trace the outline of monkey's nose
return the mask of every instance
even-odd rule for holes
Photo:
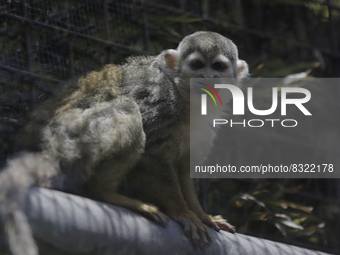
[[[216,74],[202,74],[202,76],[201,74],[202,78],[220,78],[220,76]]]

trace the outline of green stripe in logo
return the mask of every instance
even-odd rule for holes
[[[213,100],[216,106],[217,106],[217,104],[213,96],[208,90],[202,88],[196,87],[204,91],[208,94],[210,95],[210,96]]]

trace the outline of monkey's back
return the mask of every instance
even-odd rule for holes
[[[36,108],[29,117],[28,123],[20,133],[16,136],[15,141],[17,150],[36,151],[41,151],[42,135],[42,131],[47,124],[53,119],[53,117],[66,111],[73,108],[87,109],[100,102],[113,100],[115,98],[120,95],[120,91],[119,86],[121,78],[119,67],[115,65],[106,65],[101,71],[94,71],[82,76],[66,82],[60,85],[61,88],[56,90],[56,92],[48,99]]]
[[[146,149],[151,146],[161,146],[169,137],[174,135],[174,128],[188,120],[189,116],[188,102],[184,101],[180,95],[176,84],[174,83],[173,78],[166,74],[155,61],[155,57],[134,57],[127,60],[127,64],[122,66],[122,78],[123,80],[121,89],[122,94],[134,99],[138,105],[143,119],[143,128],[147,138],[146,145]]]
[[[153,57],[133,57],[128,59],[127,63],[119,66],[109,64],[99,71],[94,71],[80,78],[67,82],[61,91],[34,111],[31,123],[27,126],[26,131],[20,140],[30,151],[33,146],[37,150],[48,151],[48,154],[58,159],[63,169],[77,177],[82,176],[81,179],[86,180],[98,169],[120,168],[127,168],[128,163],[120,165],[117,161],[135,163],[140,154],[142,162],[144,156],[152,155],[156,152],[163,150],[169,160],[176,160],[180,149],[183,135],[183,123],[188,121],[188,112],[187,104],[181,97],[173,80],[165,74]],[[91,131],[90,122],[97,118],[98,125],[105,126],[105,118],[111,119],[118,115],[125,116],[132,116],[135,127],[126,128],[122,116],[110,124],[111,136],[116,136],[123,141],[116,142],[112,137],[100,141],[101,131]],[[114,179],[114,174],[121,172],[117,169],[113,170],[99,170]],[[125,147],[129,149],[121,149],[121,143],[127,143],[126,141],[134,141]],[[125,140],[118,133],[131,132]],[[139,129],[138,119],[141,115],[142,129]]]

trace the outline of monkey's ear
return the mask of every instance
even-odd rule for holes
[[[248,64],[243,60],[237,60],[237,76],[239,80],[243,80],[242,79],[247,77],[248,75],[249,77],[249,73]]]
[[[171,72],[170,73],[177,69],[178,65],[178,63],[179,55],[177,51],[172,49],[167,50],[163,51],[157,56],[156,60],[157,62],[163,70],[163,71],[167,72]]]

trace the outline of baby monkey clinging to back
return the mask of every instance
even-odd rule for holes
[[[28,187],[35,185],[83,194],[86,186],[86,193],[112,204],[125,207],[141,214],[161,225],[166,226],[169,217],[183,226],[185,234],[190,237],[194,245],[202,248],[212,240],[206,226],[218,231],[221,229],[234,232],[234,228],[219,216],[215,217],[206,214],[200,206],[190,181],[189,164],[189,92],[190,78],[234,78],[236,83],[249,74],[246,62],[238,59],[238,50],[233,42],[217,33],[209,32],[197,32],[184,38],[176,50],[166,50],[156,57],[133,57],[128,59],[126,64],[120,66],[108,65],[98,72],[93,72],[69,84],[59,98],[46,104],[35,112],[35,122],[27,128],[33,141],[39,141],[40,153],[26,152],[8,162],[8,167],[0,174],[0,215],[5,225],[12,252],[16,255],[36,255],[37,253],[28,224],[23,213],[23,203]],[[123,180],[127,180],[127,186],[137,200],[118,194],[116,189]]]

